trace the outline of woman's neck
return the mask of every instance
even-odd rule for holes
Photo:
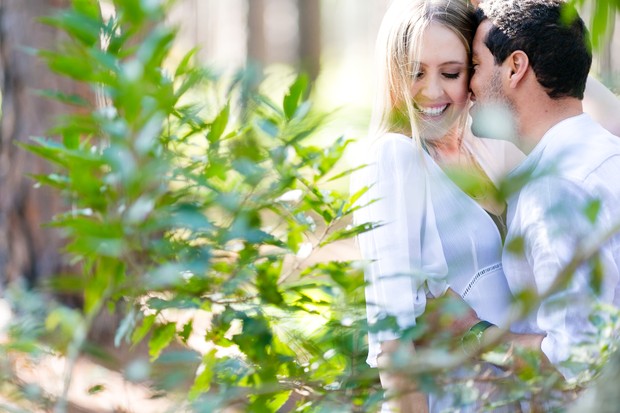
[[[497,190],[485,171],[482,168],[471,151],[463,142],[463,134],[458,132],[459,128],[455,128],[442,138],[437,140],[424,141],[430,155],[445,173],[449,177],[467,194],[473,199],[484,209],[494,215],[501,215],[505,208],[505,204],[497,199]]]
[[[457,165],[461,163],[463,148],[463,134],[461,128],[457,127],[454,127],[444,136],[438,139],[433,139],[425,140],[424,143],[427,148],[430,155],[439,165]]]

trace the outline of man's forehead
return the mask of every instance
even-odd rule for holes
[[[483,49],[480,48],[486,48],[485,41],[490,30],[492,26],[492,22],[487,19],[481,22],[476,31],[473,41],[473,51],[474,55],[481,52]]]
[[[477,38],[481,41],[484,41],[488,33],[492,27],[493,26],[492,22],[488,19],[484,19],[478,26],[475,34],[475,38]]]

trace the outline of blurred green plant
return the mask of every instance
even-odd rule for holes
[[[595,50],[600,50],[604,43],[606,35],[613,30],[617,13],[620,12],[620,0],[595,0],[591,2],[587,2],[584,0],[570,0],[570,3],[574,4],[578,9],[582,10],[587,3],[589,3],[590,9],[591,10],[589,26],[592,38],[592,45]]]
[[[37,52],[55,73],[89,84],[98,95],[98,105],[60,91],[42,91],[45,95],[76,107],[75,114],[60,120],[48,138],[39,137],[22,147],[50,161],[56,168],[53,174],[33,176],[39,183],[53,187],[67,199],[68,210],[49,223],[67,234],[66,252],[81,269],[81,275],[59,275],[50,282],[57,292],[82,296],[82,308],[48,307],[42,333],[32,341],[21,340],[65,355],[69,361],[64,380],[64,393],[55,403],[57,412],[65,411],[74,362],[88,348],[87,337],[101,311],[121,311],[125,315],[116,332],[115,344],[147,342],[151,364],[165,358],[170,345],[185,345],[196,334],[205,347],[190,387],[168,380],[165,390],[186,392],[186,409],[208,412],[240,403],[246,411],[275,412],[289,399],[299,404],[298,411],[368,411],[380,396],[376,379],[365,364],[365,320],[362,271],[355,263],[334,261],[307,265],[303,261],[315,250],[370,229],[371,225],[347,226],[355,198],[325,187],[330,182],[348,175],[334,168],[350,141],[341,136],[325,149],[312,145],[312,139],[326,118],[312,107],[307,79],[303,74],[294,81],[280,103],[244,88],[243,74],[228,81],[197,65],[191,51],[172,69],[168,60],[177,31],[163,24],[169,3],[132,0],[115,0],[116,15],[104,22],[96,0],[74,0],[71,7],[43,20],[67,33],[69,40],[56,49]],[[206,331],[195,328],[193,314],[204,313],[211,319]],[[223,104],[217,105],[204,98],[207,90],[215,94],[224,89]]]

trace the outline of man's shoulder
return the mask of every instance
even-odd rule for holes
[[[554,171],[559,176],[567,179],[581,181],[597,171],[605,163],[617,164],[620,169],[620,139],[606,130],[588,116],[581,119],[579,123],[568,125],[574,127],[563,127],[555,130],[543,152],[538,167]]]

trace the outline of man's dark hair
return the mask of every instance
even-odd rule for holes
[[[513,51],[520,50],[526,53],[539,83],[547,90],[547,94],[552,98],[574,97],[582,100],[588,75],[592,62],[591,45],[588,31],[575,9],[562,0],[486,0],[480,4],[476,14],[479,23],[488,18],[493,24],[484,42],[494,57],[496,64],[501,64]]]

